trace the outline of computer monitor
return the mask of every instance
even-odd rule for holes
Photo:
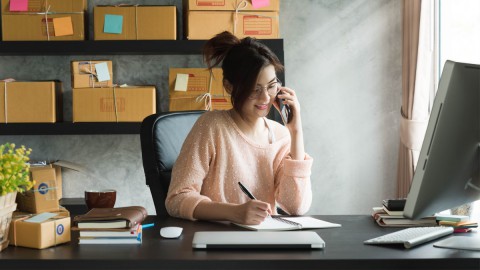
[[[421,218],[480,199],[479,155],[480,131],[480,65],[477,65],[447,61],[444,67],[431,113],[421,151],[404,210],[404,216],[413,219]]]

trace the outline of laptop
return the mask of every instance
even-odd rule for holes
[[[325,243],[318,234],[312,231],[204,231],[202,232],[196,232],[192,242],[192,247],[195,249],[227,249],[231,248],[262,249],[321,249],[325,247]]]

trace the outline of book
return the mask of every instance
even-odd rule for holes
[[[402,216],[403,218],[403,211],[393,211],[386,208],[388,207],[382,206],[382,208],[388,215],[393,216]]]
[[[83,237],[109,237],[130,238],[137,238],[138,234],[142,233],[142,226],[138,224],[137,225],[130,229],[125,231],[115,231],[93,230],[80,230],[79,234],[80,234],[81,239]]]
[[[403,217],[403,215],[389,215],[383,207],[374,207],[373,210],[372,216],[375,221],[379,226],[384,227],[409,227],[432,226],[438,226],[435,217],[427,217],[422,219],[414,220]]]
[[[436,214],[435,216],[438,221],[447,221],[458,222],[467,221],[469,220],[469,216],[461,215],[452,215]]]
[[[142,237],[141,232],[137,237],[133,238],[117,237],[79,237],[79,244],[141,244],[142,242]]]
[[[310,217],[274,217],[267,217],[261,224],[257,225],[250,225],[234,223],[235,225],[246,228],[251,230],[264,231],[277,231],[292,230],[311,229],[330,228],[341,227],[341,224],[332,223]]]
[[[131,228],[141,223],[147,216],[147,212],[145,208],[141,206],[128,206],[130,207],[110,208],[94,208],[85,214],[74,217],[74,222],[79,229],[104,229]]]

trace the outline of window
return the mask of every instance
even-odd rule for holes
[[[435,4],[436,8],[436,32],[439,34],[436,35],[437,67],[437,77],[435,81],[438,83],[443,66],[446,60],[450,60],[465,63],[480,64],[480,1],[476,0],[437,0]],[[480,221],[480,201],[476,201],[473,205],[472,218]]]

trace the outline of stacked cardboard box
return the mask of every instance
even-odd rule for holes
[[[176,6],[94,6],[94,40],[176,40]]]
[[[51,211],[59,211],[59,200],[62,195],[62,185],[61,168],[50,165],[30,167],[30,178],[35,181],[35,185],[31,190],[20,193],[17,194],[17,205],[19,210],[22,211],[32,213],[39,213]]]
[[[250,1],[228,0],[187,0],[185,9],[187,21],[187,39],[209,39],[219,33],[224,31],[228,31],[240,38],[248,36],[254,37],[258,39],[270,39],[279,38],[279,0],[270,0],[267,5],[255,6]]]
[[[63,208],[51,211],[51,213],[46,213],[38,215],[32,215],[28,213],[20,212],[14,212],[13,215],[9,230],[9,235],[10,245],[17,246],[27,247],[31,248],[42,249],[71,241],[71,221],[69,212]],[[46,214],[49,216],[41,217]]]
[[[208,69],[198,68],[170,68],[169,73],[169,91],[170,103],[169,110],[172,111],[195,110],[224,110],[232,108],[230,95],[225,90],[223,86],[223,79],[222,70],[218,68],[213,69],[211,73]]]
[[[22,1],[1,0],[2,8],[2,35],[4,41],[38,41],[47,40],[51,41],[66,40],[85,40],[85,13],[87,9],[87,0],[50,0]]]
[[[147,116],[156,113],[156,98],[154,86],[129,86],[127,87],[115,87],[93,88],[79,88],[73,89],[73,122],[141,122]]]
[[[53,81],[33,82],[12,82],[0,81],[0,122],[5,123],[33,123],[48,122],[52,123],[62,120],[62,83]]]
[[[99,60],[95,61],[71,61],[72,83],[72,88],[86,88],[93,87],[91,88],[102,87],[109,87],[113,85],[113,78],[112,61],[108,60]],[[109,70],[104,72],[109,74],[109,79],[101,79],[100,72],[101,71],[97,72],[97,68],[100,65],[105,66],[105,68]]]

